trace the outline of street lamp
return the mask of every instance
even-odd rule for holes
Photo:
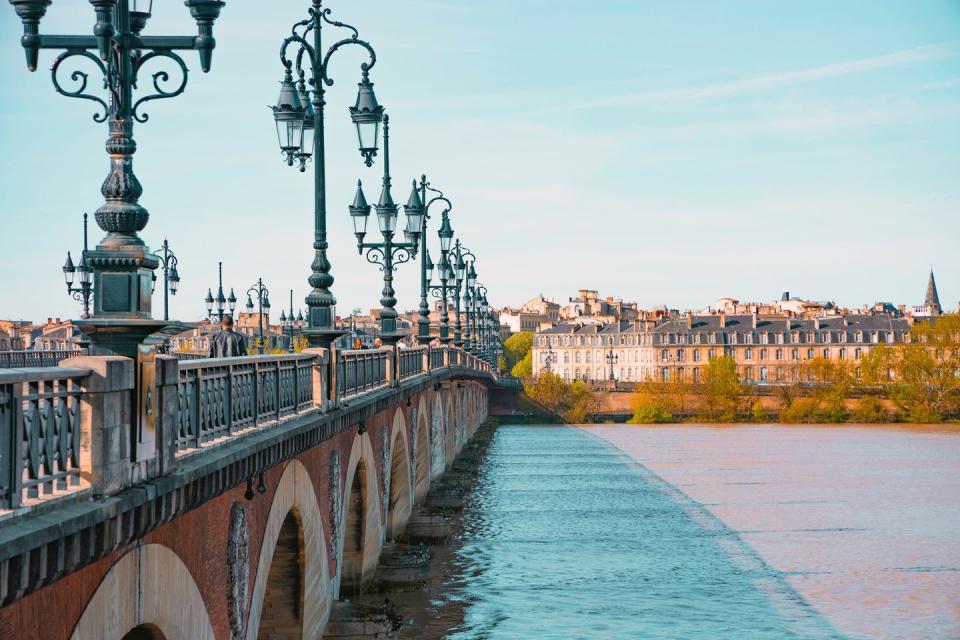
[[[433,188],[427,180],[426,175],[422,175],[420,181],[418,199],[423,209],[423,216],[421,220],[420,247],[424,257],[421,262],[421,291],[418,322],[418,341],[423,344],[429,342],[430,332],[430,310],[428,300],[428,288],[432,275],[432,268],[428,270],[428,262],[431,267],[433,263],[429,259],[429,254],[427,246],[427,222],[430,218],[429,210],[432,205],[438,202],[443,202],[447,206],[442,215],[448,215],[453,206],[450,200],[440,190]],[[437,195],[428,198],[427,190]],[[414,194],[410,194],[412,199]]]
[[[349,208],[354,227],[358,250],[361,255],[365,251],[368,262],[378,265],[383,273],[383,283],[380,318],[381,341],[386,345],[395,344],[402,336],[396,332],[397,320],[395,291],[392,284],[394,272],[398,266],[416,257],[423,214],[423,210],[415,190],[404,209],[407,220],[404,232],[409,241],[403,242],[393,242],[397,229],[398,209],[392,198],[389,168],[389,116],[384,116],[384,169],[380,199],[375,207],[378,225],[383,242],[364,242],[367,223],[371,207],[367,203],[359,180],[353,204]]]
[[[290,290],[289,316],[281,309],[280,322],[284,329],[289,329],[290,338],[289,339],[288,352],[293,353],[296,351],[295,346],[295,336],[297,328],[302,328],[303,320],[303,316],[302,311],[298,311],[296,317],[294,316],[293,289]]]
[[[153,253],[159,258],[163,272],[164,282],[164,320],[169,320],[169,295],[176,295],[179,286],[180,278],[177,268],[178,260],[175,254],[169,247],[168,240],[165,238],[160,250]],[[155,288],[157,278],[155,272],[152,278],[152,283]]]
[[[79,266],[74,266],[70,252],[62,269],[64,274],[68,294],[82,304],[81,319],[89,319],[90,299],[93,293],[92,272],[87,262],[88,246],[88,213],[83,214],[83,249]],[[73,287],[75,276],[79,276],[79,287]]]
[[[469,260],[471,267],[477,257],[468,249],[462,245],[460,240],[457,239],[453,253],[455,260],[454,264],[455,278],[455,320],[454,343],[457,347],[462,347],[464,343],[463,332],[463,328],[461,322],[461,289],[464,285],[467,277],[467,263],[465,259]]]
[[[258,303],[258,338],[257,345],[259,354],[263,355],[265,346],[264,325],[264,314],[266,313],[269,322],[269,312],[270,308],[269,293],[261,278],[247,290],[247,301],[245,306],[248,315],[252,315],[254,310],[254,303],[250,296],[255,295]]]
[[[609,351],[606,355],[606,361],[609,366],[609,381],[611,386],[615,386],[616,383],[614,371],[614,366],[618,361],[618,356],[614,352],[611,343]]]
[[[151,319],[151,296],[136,293],[149,291],[153,273],[160,265],[138,234],[148,224],[149,212],[138,203],[143,187],[133,171],[132,159],[137,147],[133,137],[134,122],[146,123],[148,115],[141,110],[148,101],[172,98],[184,92],[187,82],[187,65],[176,51],[197,50],[204,73],[209,70],[215,42],[211,29],[225,3],[221,0],[185,0],[197,27],[197,36],[142,36],[153,6],[149,0],[90,0],[97,20],[90,35],[40,35],[38,26],[52,0],[10,0],[23,26],[22,42],[29,71],[37,70],[40,48],[60,51],[52,63],[51,77],[55,90],[66,97],[88,100],[98,105],[93,121],[108,124],[109,136],[105,146],[110,159],[110,171],[100,190],[105,200],[95,213],[95,219],[106,235],[95,249],[86,252],[85,266],[91,270],[92,310],[77,326],[105,351],[133,357],[142,339],[167,325]],[[88,82],[88,74],[80,70],[65,72],[66,87],[62,84],[60,71],[70,66],[71,58],[83,58],[97,67],[104,82]],[[179,69],[179,81],[170,82],[171,73],[149,70],[147,79],[140,73],[163,58]],[[104,90],[102,95],[90,91],[99,84]],[[135,95],[136,90],[146,88],[145,95]]]
[[[355,27],[328,19],[330,10],[322,7],[322,0],[312,0],[308,18],[295,24],[291,35],[284,39],[280,52],[284,73],[279,100],[273,110],[280,148],[287,164],[292,166],[297,160],[299,170],[304,171],[307,162],[312,159],[314,166],[314,256],[308,281],[312,289],[306,298],[308,327],[303,331],[313,347],[326,347],[343,332],[334,326],[336,299],[330,289],[334,281],[327,251],[324,120],[325,87],[334,84],[328,73],[329,61],[334,52],[346,45],[358,45],[369,52],[369,61],[361,64],[361,79],[355,104],[350,110],[351,118],[357,130],[359,149],[366,165],[370,166],[377,151],[379,125],[383,118],[383,109],[377,102],[368,73],[377,60],[371,44],[359,39]],[[321,35],[324,24],[345,28],[352,32],[352,36],[335,42],[324,54]],[[286,55],[291,44],[298,50],[293,61]],[[299,77],[295,87],[293,78],[294,69]],[[306,39],[312,34],[312,43]]]
[[[549,336],[547,338],[547,351],[545,352],[544,365],[544,370],[548,372],[552,372],[552,366],[554,362],[557,354],[553,351]]]
[[[205,298],[205,302],[208,320],[211,320],[215,314],[218,318],[218,322],[222,322],[225,315],[233,315],[236,306],[237,300],[233,290],[231,287],[229,297],[225,297],[223,287],[222,262],[218,262],[218,292],[215,299],[210,288]]]

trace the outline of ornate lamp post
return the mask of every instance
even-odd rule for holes
[[[259,355],[263,355],[265,346],[264,325],[264,314],[266,313],[269,322],[269,312],[270,308],[269,291],[265,286],[261,277],[247,291],[247,299],[245,307],[248,314],[252,316],[254,309],[254,303],[250,296],[255,295],[258,303],[258,335],[257,346]]]
[[[392,199],[389,169],[389,116],[383,118],[384,126],[384,171],[380,198],[375,208],[379,228],[384,242],[364,242],[371,207],[367,203],[359,180],[354,202],[349,208],[359,253],[366,251],[367,262],[379,265],[382,272],[384,285],[382,290],[380,319],[381,339],[385,345],[394,345],[403,335],[397,333],[397,317],[395,292],[393,286],[393,273],[397,267],[415,257],[418,246],[424,212],[415,188],[404,209],[407,219],[405,231],[407,242],[394,242],[399,209]]]
[[[556,354],[553,350],[549,338],[547,338],[547,351],[545,352],[544,365],[544,370],[548,372],[552,372],[552,366],[556,358]]]
[[[455,273],[455,321],[454,344],[458,347],[464,346],[463,329],[461,322],[461,289],[465,284],[465,279],[467,279],[467,264],[465,258],[470,261],[471,267],[477,257],[468,249],[462,245],[460,240],[457,239],[453,253],[455,257],[454,269]]]
[[[169,320],[169,296],[177,293],[180,280],[179,274],[177,269],[178,259],[172,250],[170,250],[167,239],[165,238],[160,250],[153,252],[160,259],[160,265],[163,269],[164,285],[164,320]],[[152,278],[154,289],[156,281],[156,274]]]
[[[82,304],[82,310],[81,319],[89,319],[90,299],[93,293],[92,272],[87,262],[88,244],[88,214],[84,213],[83,218],[83,249],[79,266],[75,266],[69,251],[67,259],[62,269],[64,274],[68,294]],[[79,274],[79,287],[73,287],[74,278]]]
[[[218,322],[222,322],[225,315],[233,315],[236,306],[237,300],[233,290],[231,287],[229,298],[224,296],[222,270],[222,262],[218,262],[218,293],[215,299],[209,287],[205,300],[207,312],[208,320],[211,320],[215,314],[218,318]]]
[[[451,246],[454,233],[449,220],[449,208],[443,211],[441,227],[438,232],[440,238],[441,254],[440,262],[437,266],[439,281],[437,285],[432,285],[432,274],[435,266],[430,257],[428,250],[424,246],[424,259],[427,276],[422,288],[422,299],[427,291],[441,301],[441,313],[439,329],[439,339],[443,344],[447,344],[453,339],[449,334],[449,297],[455,283],[455,274],[449,260]]]
[[[476,329],[475,325],[476,321],[478,298],[477,289],[477,275],[475,267],[475,258],[470,260],[467,268],[464,298],[466,313],[465,349],[472,354],[476,351]]]
[[[185,0],[198,28],[197,36],[151,36],[141,35],[151,15],[152,0],[89,0],[97,19],[91,35],[40,35],[39,24],[52,0],[10,0],[23,25],[22,43],[29,71],[36,70],[40,48],[61,51],[52,64],[52,82],[57,92],[68,97],[89,100],[99,105],[93,121],[108,124],[109,134],[105,147],[111,162],[110,172],[100,189],[105,201],[94,214],[99,227],[107,234],[95,249],[86,253],[86,265],[91,271],[94,311],[76,325],[103,351],[130,356],[135,355],[142,340],[168,323],[151,320],[151,273],[160,265],[138,234],[146,225],[150,214],[138,202],[143,190],[132,169],[132,157],[136,149],[133,133],[134,122],[146,122],[149,116],[140,108],[148,101],[175,97],[186,89],[187,67],[176,51],[198,50],[203,72],[209,71],[215,41],[211,30],[225,2],[221,0]],[[70,72],[71,88],[63,87],[58,71],[73,57],[85,58],[101,72],[107,96],[88,93],[88,74],[78,70]],[[152,73],[152,82],[140,77],[142,69],[161,58],[172,60],[181,72],[181,81],[168,83],[171,75],[164,71]],[[134,90],[151,85],[153,93],[137,97]]]
[[[442,216],[448,216],[453,206],[451,202],[440,190],[433,188],[427,180],[427,176],[422,174],[419,187],[420,192],[418,198],[423,207],[424,212],[421,226],[420,245],[424,258],[421,262],[421,291],[418,322],[418,340],[424,344],[429,342],[430,332],[430,310],[428,300],[428,288],[432,274],[428,271],[427,223],[430,218],[429,210],[432,205],[440,201],[447,204]],[[428,191],[437,194],[428,199]],[[412,199],[414,194],[410,194]]]
[[[307,161],[312,159],[314,166],[314,256],[308,281],[312,289],[306,298],[308,326],[303,331],[313,347],[326,347],[344,332],[334,326],[336,299],[330,289],[334,281],[327,252],[324,115],[325,87],[334,84],[328,74],[330,57],[344,45],[357,45],[369,51],[369,61],[361,64],[361,77],[356,103],[350,109],[351,117],[357,129],[359,149],[366,165],[370,166],[377,151],[379,126],[383,118],[383,108],[377,103],[368,71],[375,65],[376,55],[370,44],[360,39],[355,27],[329,20],[330,9],[322,8],[322,0],[312,0],[308,18],[294,24],[291,35],[283,40],[280,56],[285,71],[278,103],[273,109],[280,147],[288,165],[293,166],[296,161],[300,170],[304,172]],[[351,30],[352,35],[336,42],[324,53],[321,35],[324,24]],[[295,45],[297,50],[294,62],[286,55],[290,45]],[[294,68],[299,78],[295,87],[293,78]]]
[[[293,289],[290,290],[289,317],[281,309],[280,322],[285,329],[289,329],[290,338],[288,348],[288,353],[293,353],[296,351],[295,346],[295,337],[297,329],[302,327],[304,320],[302,311],[298,311],[296,317],[294,316]]]
[[[616,382],[614,370],[614,366],[618,361],[618,356],[614,352],[611,344],[610,348],[606,356],[606,361],[609,366],[609,377],[608,377],[611,387],[615,386]]]

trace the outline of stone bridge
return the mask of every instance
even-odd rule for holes
[[[487,390],[496,380],[488,364],[453,346],[394,351],[387,349],[185,361],[159,355],[152,364],[119,357],[77,357],[47,369],[11,369],[0,375],[0,639],[21,640],[162,638],[191,640],[322,637],[336,599],[362,590],[373,577],[384,544],[403,532],[416,506],[487,416]]]

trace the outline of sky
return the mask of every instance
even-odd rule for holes
[[[329,0],[334,19],[354,24],[378,52],[371,79],[391,118],[391,168],[396,202],[406,202],[411,179],[424,173],[453,200],[452,227],[477,257],[477,270],[493,305],[517,305],[540,293],[563,302],[583,287],[650,306],[701,309],[721,296],[770,301],[783,293],[852,306],[882,301],[922,304],[928,271],[933,266],[944,308],[956,308],[960,294],[960,10],[958,0],[812,0],[801,3],[743,1],[544,0]],[[296,307],[303,306],[312,255],[312,178],[282,164],[270,110],[282,75],[277,49],[291,24],[305,16],[306,0],[229,0],[215,28],[217,43],[211,73],[202,74],[195,52],[183,55],[191,71],[184,95],[149,104],[150,121],[136,127],[135,171],[144,187],[141,203],[152,215],[142,237],[155,249],[166,236],[180,260],[181,288],[171,305],[171,317],[196,321],[223,260],[226,286],[241,294],[261,276],[269,289],[276,314],[294,289]],[[100,186],[107,172],[106,126],[92,122],[93,103],[59,97],[49,81],[53,52],[41,52],[40,70],[28,74],[19,42],[21,27],[11,7],[0,7],[0,189],[3,226],[0,232],[0,318],[78,317],[80,308],[64,291],[61,268],[67,250],[80,251],[82,214],[101,205]],[[327,113],[328,214],[334,290],[341,313],[378,306],[382,274],[357,253],[347,209],[359,178],[371,202],[378,197],[382,164],[363,167],[347,110],[355,98],[362,52],[349,46],[331,58]],[[95,19],[88,2],[57,0],[41,24],[41,33],[88,33]],[[195,28],[181,1],[157,0],[145,34],[194,34]],[[402,264],[395,275],[399,310],[417,307],[419,265]],[[430,233],[431,253],[438,254],[437,215]]]

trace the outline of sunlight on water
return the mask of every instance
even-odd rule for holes
[[[462,639],[589,638],[666,638],[743,639],[841,638],[831,623],[796,592],[784,572],[773,567],[712,513],[687,497],[683,488],[670,485],[604,441],[583,430],[565,426],[507,426],[499,429],[463,518],[464,530],[455,559],[456,567],[445,596],[461,613],[463,622],[445,637]]]

